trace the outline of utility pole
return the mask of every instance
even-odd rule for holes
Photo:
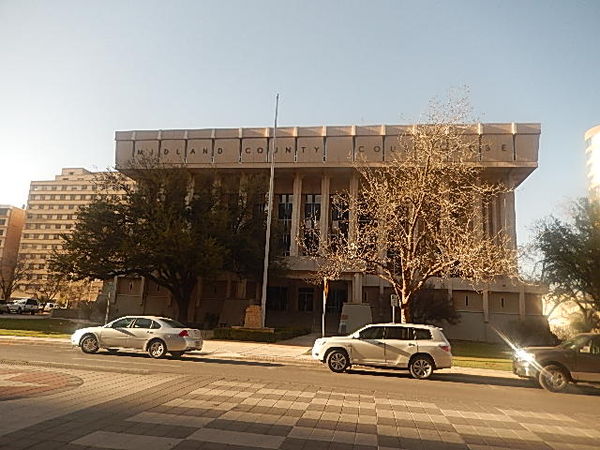
[[[262,286],[261,305],[261,327],[264,328],[266,323],[266,312],[267,290],[268,279],[269,257],[270,245],[271,227],[274,192],[274,157],[276,146],[279,94],[276,94],[275,111],[274,123],[273,144],[270,149],[270,170],[269,186],[267,208],[267,219],[265,237],[265,245]]]

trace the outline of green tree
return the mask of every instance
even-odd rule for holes
[[[118,275],[137,275],[145,277],[169,290],[178,307],[178,320],[186,320],[190,302],[199,277],[211,279],[222,269],[257,278],[261,272],[257,272],[262,256],[261,244],[264,240],[265,215],[264,210],[250,214],[251,205],[260,198],[264,204],[264,192],[259,179],[238,184],[237,190],[222,189],[223,180],[231,181],[229,177],[220,177],[215,173],[194,177],[187,171],[179,167],[157,167],[151,162],[141,162],[127,172],[136,182],[120,173],[111,173],[103,183],[113,192],[122,192],[119,196],[110,195],[102,196],[79,212],[79,221],[73,233],[63,236],[65,241],[61,252],[54,255],[52,263],[53,269],[69,275],[73,279],[99,279],[106,280]]]
[[[572,203],[568,216],[565,220],[551,216],[538,225],[535,240],[535,248],[541,253],[541,279],[550,286],[549,299],[557,305],[568,303],[576,305],[580,312],[582,319],[579,327],[588,330],[599,326],[600,298],[600,204],[583,198]]]

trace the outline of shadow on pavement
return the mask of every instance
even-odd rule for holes
[[[451,373],[438,373],[433,374],[430,380],[435,381],[453,383],[459,383],[483,385],[492,385],[496,386],[525,388],[543,391],[534,381],[520,378],[512,378],[478,375]],[[360,374],[383,377],[400,378],[411,378],[408,372],[377,369],[373,370],[365,369],[349,369],[348,374]],[[590,385],[580,384],[574,385],[572,384],[563,392],[578,395],[585,395],[600,396],[600,389]],[[547,393],[550,395],[561,395],[555,394]]]
[[[156,360],[157,361],[180,361],[186,363],[220,364],[249,366],[266,367],[281,367],[285,365],[283,364],[271,362],[251,361],[238,359],[208,358],[186,355],[178,358],[170,356]],[[151,357],[144,353],[137,353],[120,351],[116,353],[101,352],[94,354],[97,356],[105,356],[107,357],[112,356],[144,359],[150,361],[155,361]]]

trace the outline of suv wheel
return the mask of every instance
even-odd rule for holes
[[[327,355],[326,362],[330,370],[336,373],[340,373],[345,371],[349,366],[349,359],[348,355],[345,351],[341,350],[333,350]]]
[[[539,384],[545,389],[551,392],[559,392],[565,390],[569,383],[569,377],[565,370],[559,366],[551,364],[544,367],[540,372],[538,376]]]
[[[412,377],[416,379],[425,379],[429,378],[432,374],[434,369],[434,364],[432,359],[428,356],[418,356],[413,358],[409,365],[409,370]]]

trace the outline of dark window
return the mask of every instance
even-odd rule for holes
[[[274,311],[287,311],[288,307],[288,287],[283,287],[276,286],[272,287],[267,287],[267,310]]]
[[[383,334],[384,328],[382,327],[370,327],[361,331],[359,334],[360,339],[383,339]]]
[[[277,196],[278,206],[278,218],[281,225],[281,231],[282,251],[285,256],[289,256],[291,243],[291,224],[292,220],[293,198],[293,194],[280,194]]]
[[[317,250],[319,245],[319,238],[318,234],[319,228],[321,195],[317,194],[306,194],[303,196],[304,202],[304,244],[305,248],[312,252]]]
[[[465,306],[469,307],[467,306],[469,306],[469,297],[467,294],[465,297]]]
[[[415,333],[415,338],[418,340],[431,340],[432,338],[430,330],[426,329],[416,328],[414,329]]]
[[[161,326],[158,322],[154,321],[152,321],[150,328],[153,329],[157,329],[161,328]]]
[[[347,303],[347,289],[331,288],[328,294],[326,304],[326,313],[341,313],[344,303]]]
[[[313,311],[314,297],[314,288],[300,288],[298,292],[298,311],[306,311],[308,312]]]
[[[152,320],[151,319],[141,318],[137,318],[133,326],[133,328],[144,328],[146,329],[151,328],[152,324]]]
[[[413,340],[414,338],[413,329],[411,328],[399,326],[393,327],[386,327],[386,332],[385,337],[386,339],[401,340]]]
[[[130,326],[134,319],[135,318],[125,318],[118,320],[112,324],[111,328],[126,328]]]

